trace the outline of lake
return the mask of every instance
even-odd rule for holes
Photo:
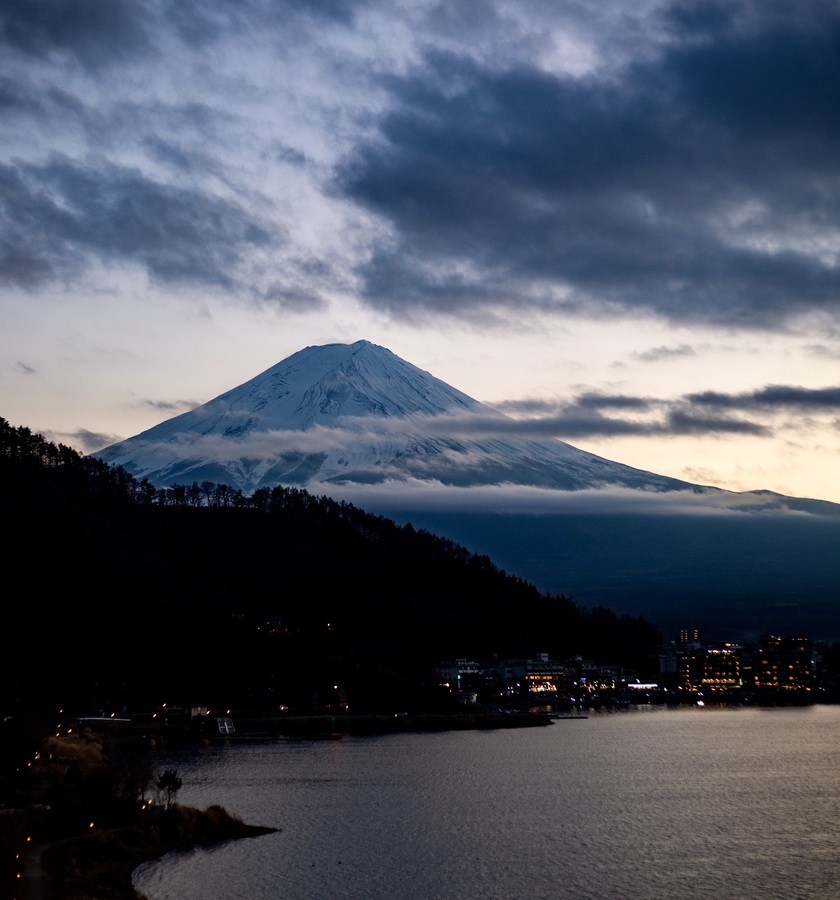
[[[157,769],[175,768],[184,782],[177,801],[202,808],[217,802],[247,822],[282,829],[267,836],[169,856],[136,871],[135,886],[151,900],[333,900],[337,898],[380,898],[384,900],[494,900],[688,898],[826,898],[840,896],[840,706],[771,709],[645,708],[558,721],[546,728],[355,737],[334,741],[281,740],[268,743],[221,743],[160,755]]]

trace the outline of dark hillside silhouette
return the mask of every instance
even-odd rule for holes
[[[559,658],[578,653],[621,664],[635,664],[661,640],[657,630],[643,620],[616,616],[607,609],[584,610],[563,595],[548,595],[453,542],[330,499],[287,488],[258,491],[251,497],[209,482],[158,490],[124,472],[0,420],[0,489],[4,498],[6,579],[12,589],[6,615],[14,645],[4,661],[7,706],[62,705],[83,712],[150,709],[163,702],[199,702],[238,708],[318,707],[338,683],[354,709],[420,706],[434,701],[426,685],[436,660],[456,656],[484,659],[547,652]]]

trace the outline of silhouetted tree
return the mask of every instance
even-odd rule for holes
[[[161,774],[157,782],[157,789],[166,793],[166,808],[169,809],[174,802],[174,798],[182,786],[182,779],[178,777],[176,771],[167,769]]]

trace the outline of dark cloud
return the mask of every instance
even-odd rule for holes
[[[560,401],[536,398],[524,398],[515,400],[507,400],[492,404],[495,409],[506,414],[525,416],[543,415],[554,411],[566,405]]]
[[[733,393],[711,391],[690,393],[678,398],[659,398],[584,392],[570,401],[525,400],[505,402],[497,405],[498,409],[518,418],[512,419],[523,435],[527,431],[535,435],[574,439],[631,435],[645,436],[710,435],[746,435],[770,437],[775,433],[774,427],[760,419],[776,413],[834,414],[840,411],[840,387],[810,388],[786,385],[768,385],[753,391]],[[603,416],[600,410],[613,410],[613,415]],[[750,419],[735,417],[738,413],[752,415]],[[624,412],[624,418],[615,415]]]
[[[814,3],[761,19],[761,9],[739,4],[751,28],[734,26],[724,8],[674,7],[675,38],[657,57],[628,67],[619,78],[604,80],[553,75],[526,65],[502,70],[454,53],[429,53],[415,72],[385,81],[393,103],[381,119],[379,138],[361,144],[338,172],[337,188],[390,223],[391,235],[372,253],[361,270],[370,302],[397,311],[415,306],[463,313],[479,304],[501,302],[557,309],[638,309],[677,320],[746,326],[778,326],[800,313],[817,310],[840,314],[840,269],[823,252],[819,240],[840,227],[840,148],[840,9]]]
[[[22,85],[13,79],[5,77],[0,77],[0,110],[4,115],[8,115],[17,111],[27,111],[32,107],[31,99],[27,92]]]
[[[260,295],[264,300],[277,304],[290,311],[306,312],[327,308],[326,299],[310,287],[300,287],[279,283],[270,286]]]
[[[770,437],[773,433],[772,429],[759,423],[721,417],[703,416],[680,410],[673,410],[668,414],[667,425],[663,430],[670,434],[677,435],[731,434],[761,436]]]
[[[467,12],[453,4],[429,4],[396,13],[395,45],[369,65],[358,63],[390,26],[366,0],[212,0],[164,4],[154,0],[9,0],[0,6],[0,112],[13,126],[0,182],[0,279],[28,287],[80,275],[90,260],[137,262],[156,280],[235,287],[245,296],[305,310],[322,305],[321,296],[359,290],[363,302],[408,318],[437,313],[489,318],[498,308],[562,311],[570,314],[655,313],[673,321],[780,328],[802,313],[840,314],[840,269],[836,241],[840,215],[840,6],[826,1],[676,0],[646,15],[615,10],[616,20],[586,4],[538,4],[528,25],[502,3]],[[276,239],[278,230],[231,197],[259,195],[260,215],[292,224],[300,208],[308,216],[322,188],[336,211],[336,230],[352,235],[345,256],[314,284],[304,264],[314,251],[284,254],[282,268],[255,259],[250,283],[242,272],[252,253]],[[312,44],[312,72],[324,85],[282,87],[259,67]],[[556,36],[565,53],[587,57],[593,68],[577,75],[546,69],[544,49]],[[301,115],[284,128],[263,132],[253,116],[289,112],[284,104],[296,91]],[[692,350],[662,347],[637,358],[647,362]],[[325,189],[331,151],[349,147]],[[148,94],[142,95],[143,65],[148,67]],[[189,90],[178,91],[178,79],[190,78]],[[264,183],[250,180],[274,166]],[[56,147],[68,157],[46,157]]]
[[[834,15],[814,17],[813,4],[810,13],[774,22],[766,29],[746,34],[727,34],[701,50],[690,45],[671,53],[667,61],[669,74],[677,79],[680,96],[694,116],[710,125],[723,125],[726,133],[738,140],[751,137],[761,142],[767,141],[790,167],[798,161],[811,173],[815,167],[827,166],[832,172],[837,164],[829,156],[840,132],[838,117],[825,115],[840,102],[840,23],[836,5]]]
[[[558,408],[552,413],[520,419],[510,418],[503,419],[475,417],[466,417],[449,426],[450,432],[462,437],[493,437],[512,436],[528,439],[543,439],[547,438],[576,439],[584,437],[609,437],[633,435],[647,435],[661,433],[662,423],[607,417],[592,409],[584,406],[569,405],[563,408]]]
[[[237,32],[247,33],[254,29],[277,31],[280,46],[293,30],[298,37],[300,32],[295,29],[316,29],[329,22],[347,28],[355,22],[357,10],[367,5],[366,0],[207,0],[200,2],[182,2],[165,4],[160,15],[186,45],[201,47],[224,39]]]
[[[564,439],[600,438],[623,436],[710,436],[743,435],[771,437],[776,433],[773,425],[761,421],[761,416],[781,411],[806,411],[812,413],[832,413],[840,410],[840,388],[809,389],[791,386],[773,385],[745,393],[700,392],[673,398],[659,398],[584,392],[570,401],[558,401],[526,399],[496,404],[496,408],[512,416],[501,429],[525,437],[554,437]],[[753,418],[736,417],[737,413],[751,414]],[[601,410],[613,412],[608,417]]]
[[[337,21],[348,26],[354,22],[357,10],[368,6],[367,0],[286,0],[280,6],[281,10],[287,10],[310,16],[316,19],[320,18]]]
[[[236,203],[211,194],[159,182],[135,169],[120,167],[101,160],[85,164],[57,156],[45,164],[0,166],[0,280],[27,287],[83,270],[91,255],[110,262],[133,262],[145,268],[151,278],[166,283],[190,282],[231,289],[236,283],[236,270],[247,250],[264,247],[275,238],[261,222]]]
[[[180,145],[155,135],[146,136],[144,143],[150,157],[166,165],[183,172],[190,172],[195,165],[195,154],[190,152]]]
[[[699,415],[685,410],[677,409],[668,410],[663,418],[637,420],[603,416],[599,413],[587,415],[576,415],[573,407],[562,416],[542,421],[543,428],[555,437],[567,439],[579,439],[587,437],[656,436],[695,436],[706,435],[715,436],[736,434],[769,437],[773,434],[772,429],[760,423],[726,416]]]
[[[367,4],[362,0],[207,0],[200,2],[159,3],[154,0],[5,0],[0,7],[0,44],[28,56],[43,57],[58,53],[71,57],[84,68],[91,69],[160,54],[159,37],[164,33],[177,36],[184,44],[198,48],[254,28],[289,26],[291,20],[304,23],[330,21],[346,27],[352,25],[358,8]]]
[[[606,394],[591,392],[587,392],[577,396],[576,403],[579,407],[591,409],[608,409],[645,410],[649,409],[651,404],[649,399],[624,395]]]
[[[199,2],[181,2],[164,4],[160,10],[155,10],[165,22],[165,27],[171,28],[186,45],[196,48],[223,41],[236,33],[248,34],[255,30],[276,32],[278,47],[282,47],[288,39],[299,40],[305,33],[315,34],[326,25],[334,24],[342,28],[352,28],[358,10],[368,5],[367,0],[206,0]]]
[[[663,13],[662,17],[667,27],[677,36],[682,39],[708,39],[716,37],[725,32],[732,26],[734,10],[732,4],[727,4],[698,0],[698,2],[685,2],[666,8]]]
[[[308,161],[306,155],[295,148],[283,145],[278,145],[276,149],[276,158],[281,162],[297,166],[304,166]]]
[[[696,355],[694,348],[689,345],[684,344],[672,347],[664,346],[653,348],[643,352],[634,353],[633,358],[642,362],[658,362],[664,359],[692,356]]]
[[[495,408],[509,415],[505,418],[469,416],[446,422],[446,433],[466,437],[492,437],[511,436],[534,439],[555,438],[567,440],[632,436],[651,437],[715,435],[749,435],[767,437],[772,436],[773,430],[761,422],[732,417],[728,408],[715,415],[705,408],[694,408],[686,398],[671,400],[587,392],[568,402],[525,399],[497,404]],[[441,427],[437,420],[432,419],[432,427]],[[612,410],[612,415],[604,415],[601,410]]]
[[[840,349],[833,346],[822,344],[813,344],[807,348],[810,353],[817,357],[832,359],[840,359]]]
[[[195,400],[190,400],[170,401],[146,399],[142,401],[141,405],[146,408],[169,414],[175,414],[193,409],[201,405],[201,401]]]
[[[50,439],[68,444],[79,449],[84,453],[91,453],[122,439],[116,435],[92,431],[81,428],[73,432],[61,434],[53,432],[49,434]]]
[[[690,394],[686,399],[694,405],[708,408],[749,410],[800,410],[816,412],[825,412],[840,411],[840,387],[832,387],[812,389],[802,387],[781,385],[769,385],[751,392],[731,394],[710,391]]]
[[[153,5],[136,0],[4,0],[0,10],[0,42],[30,56],[45,56],[58,52],[70,54],[85,67],[93,67],[112,61],[146,54],[152,50],[153,44],[149,27]]]

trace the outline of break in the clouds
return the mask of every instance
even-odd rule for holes
[[[133,265],[163,288],[204,287],[234,299],[311,310],[340,295],[403,319],[434,314],[469,317],[500,309],[599,316],[643,312],[675,321],[777,329],[814,312],[836,321],[840,305],[840,12],[835,2],[647,2],[630,9],[624,4],[535,3],[526,9],[499,2],[469,7],[427,1],[384,7],[364,2],[121,2],[110,0],[10,0],[0,10],[0,113],[4,120],[5,149],[0,156],[0,276],[6,284],[34,290],[54,282],[72,286],[98,266]]]

